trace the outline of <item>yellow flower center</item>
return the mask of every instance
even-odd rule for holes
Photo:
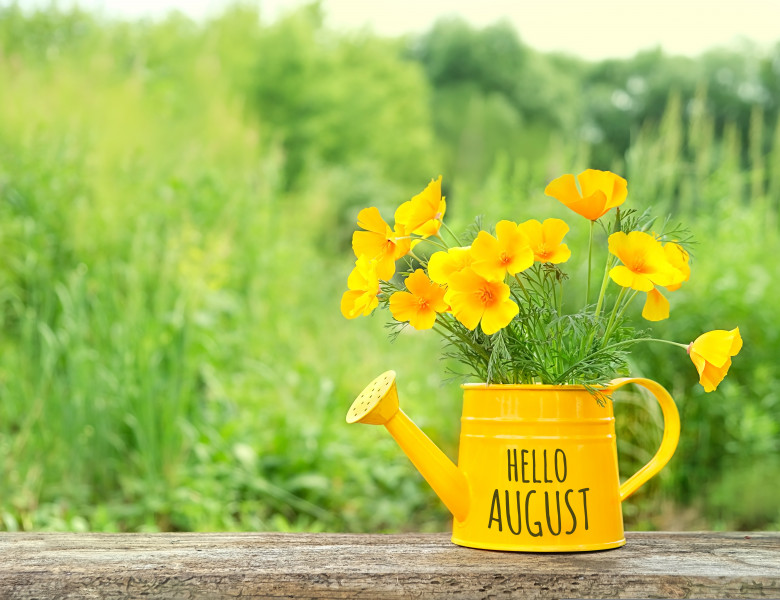
[[[645,262],[643,258],[641,259],[637,259],[633,262],[631,270],[638,274],[642,274],[646,272]]]
[[[506,252],[501,252],[500,257],[499,255],[499,260],[501,264],[506,265],[510,263],[512,259],[510,256],[508,256]]]
[[[484,286],[479,290],[480,300],[483,305],[488,306],[492,304],[494,300],[493,290],[488,286]]]
[[[419,310],[424,310],[428,308],[429,304],[429,303],[428,299],[420,297],[417,298],[417,299]]]

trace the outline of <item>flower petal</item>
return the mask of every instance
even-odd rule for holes
[[[381,216],[377,207],[370,207],[361,210],[358,214],[357,224],[361,228],[384,236],[388,226],[387,224]]]
[[[588,198],[599,192],[604,195],[604,212],[623,203],[627,195],[627,181],[613,172],[588,169],[579,174],[577,178],[581,186],[583,198]]]
[[[610,269],[609,276],[613,281],[622,287],[634,289],[635,290],[648,292],[655,288],[653,284],[646,276],[635,273],[623,265],[619,265]]]
[[[719,367],[725,363],[731,356],[735,356],[740,350],[742,346],[742,340],[739,334],[738,328],[731,331],[721,330],[714,330],[703,334],[696,339],[691,345],[691,352],[700,355],[709,363]]]
[[[455,247],[445,251],[436,251],[430,258],[428,264],[428,274],[432,281],[441,284],[447,284],[452,273],[460,271],[472,264],[473,258],[470,252],[470,247]]]
[[[715,390],[725,377],[731,365],[731,361],[729,358],[721,367],[717,367],[707,362],[703,370],[700,374],[700,384],[704,387],[704,391],[708,393]]]
[[[519,308],[517,304],[511,300],[507,299],[496,303],[485,309],[482,319],[481,324],[482,331],[487,335],[491,335],[508,325],[519,312]]]
[[[472,269],[479,275],[488,280],[502,280],[506,273],[506,267],[500,260],[501,248],[497,239],[487,232],[481,230],[472,244],[471,249],[471,254],[473,258]]]
[[[544,193],[548,196],[555,198],[567,206],[582,199],[577,187],[574,175],[570,174],[566,174],[550,182],[546,187]]]
[[[357,290],[349,290],[343,294],[341,302],[341,309],[342,315],[349,319],[353,319],[361,315],[368,316],[378,305],[378,299],[375,295]]]
[[[689,264],[689,254],[678,244],[673,242],[664,243],[664,252],[670,264],[680,272],[682,276],[682,280],[678,283],[666,286],[667,291],[675,291],[680,288],[682,283],[690,279],[691,270]]]
[[[461,322],[468,330],[474,330],[481,320],[485,308],[477,295],[473,293],[454,293],[448,297],[453,314],[459,322]]]
[[[650,321],[660,321],[669,318],[669,301],[655,288],[648,292],[645,304],[642,313],[643,318]]]
[[[352,247],[356,257],[364,256],[369,259],[378,258],[383,258],[386,254],[386,238],[382,235],[377,234],[369,231],[354,231],[352,239]]]
[[[431,329],[435,323],[436,319],[436,311],[429,307],[425,308],[421,308],[409,321],[410,325],[417,330],[422,330]]]
[[[542,224],[542,228],[544,240],[549,246],[555,246],[559,245],[570,228],[566,222],[560,219],[554,218],[548,218]]]
[[[416,269],[413,273],[406,278],[405,283],[406,288],[414,295],[422,298],[426,298],[430,289],[431,282],[423,269]]]
[[[548,262],[555,264],[560,264],[566,262],[571,256],[571,252],[566,244],[560,244],[555,250],[547,259],[547,263]]]
[[[390,296],[389,303],[389,308],[391,313],[396,320],[400,322],[406,322],[415,317],[420,306],[418,301],[412,293],[401,291],[397,291]]]

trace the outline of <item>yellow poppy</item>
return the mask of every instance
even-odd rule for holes
[[[470,251],[470,247],[454,247],[446,251],[439,251],[434,253],[429,259],[427,267],[430,278],[435,282],[444,285],[448,284],[451,274],[462,270],[470,266],[473,262],[473,257]]]
[[[731,331],[715,330],[703,334],[688,346],[688,353],[699,374],[701,384],[707,393],[715,390],[727,373],[731,364],[731,357],[736,356],[741,349],[743,344],[738,327]]]
[[[404,281],[408,292],[400,291],[393,293],[389,300],[389,307],[392,314],[395,319],[402,322],[407,322],[416,329],[420,330],[433,328],[436,318],[436,314],[447,311],[449,307],[444,299],[446,289],[430,280],[422,269],[417,269]]]
[[[537,220],[532,219],[520,224],[517,228],[526,235],[530,247],[534,255],[534,260],[538,262],[558,264],[565,262],[570,258],[571,252],[566,244],[562,243],[563,238],[569,230],[569,226],[561,219],[550,218],[541,223]]]
[[[364,255],[356,260],[356,266],[350,274],[347,282],[348,290],[343,294],[341,302],[341,313],[348,319],[353,319],[361,315],[368,316],[378,305],[378,295],[380,290],[379,279],[377,275],[377,261],[367,259]]]
[[[510,298],[510,287],[501,281],[491,281],[474,272],[471,268],[467,268],[451,275],[449,287],[444,299],[450,306],[453,314],[468,330],[474,330],[480,322],[482,330],[486,335],[490,335],[507,326],[519,312],[519,307]]]
[[[402,226],[408,232],[425,237],[436,235],[439,231],[446,208],[445,198],[441,194],[441,187],[442,175],[438,179],[432,180],[424,190],[409,201],[405,202],[395,211],[395,223]]]
[[[528,239],[524,233],[518,229],[518,225],[510,221],[502,220],[496,226],[496,237],[484,231],[480,231],[477,237],[472,244],[471,249],[473,260],[472,268],[475,273],[491,281],[502,281],[507,273],[514,275],[530,267],[534,261],[534,254],[528,243]]]
[[[689,280],[691,272],[689,264],[689,255],[687,251],[678,244],[673,242],[669,242],[664,245],[664,251],[667,258],[671,265],[681,272],[683,278],[681,282],[665,287],[669,291],[675,291],[681,287],[681,283]]]
[[[682,273],[670,264],[659,241],[649,234],[638,231],[633,231],[628,234],[618,232],[610,235],[608,239],[609,251],[620,259],[623,264],[613,267],[608,273],[614,282],[623,287],[646,292],[653,290],[655,285],[665,286],[679,283],[683,277]]]
[[[625,201],[627,194],[627,183],[625,179],[611,172],[588,169],[577,176],[576,181],[573,175],[567,174],[552,181],[545,189],[545,194],[558,200],[575,212],[592,221],[597,220],[612,208],[620,205]],[[581,193],[576,186],[578,180]]]
[[[366,231],[354,231],[352,241],[353,250],[357,258],[364,256],[368,259],[377,261],[377,271],[380,278],[387,280],[393,275],[395,268],[395,261],[408,253],[411,243],[403,228],[397,226],[393,230],[384,220],[375,206],[359,211],[357,225]]]

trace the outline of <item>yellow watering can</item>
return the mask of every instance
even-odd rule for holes
[[[394,370],[385,372],[370,383],[356,399],[347,413],[346,422],[384,425],[454,516],[452,542],[463,546],[495,550],[538,552],[560,552],[602,550],[625,545],[621,503],[665,466],[673,454],[679,439],[679,414],[672,398],[662,386],[645,378],[619,378],[594,393],[605,400],[599,403],[595,394],[580,386],[463,384],[464,395],[458,467],[399,409]],[[621,485],[619,481],[617,453],[611,393],[630,382],[647,388],[659,402],[664,416],[664,431],[660,448],[648,463]]]

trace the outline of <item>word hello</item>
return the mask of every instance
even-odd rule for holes
[[[553,536],[573,534],[580,526],[588,531],[588,517],[587,492],[591,489],[586,487],[577,490],[571,489],[539,492],[536,488],[522,491],[504,489],[502,495],[497,487],[493,494],[488,525],[489,529],[496,525],[501,533],[505,522],[509,532],[520,536],[525,524],[525,531],[533,537],[542,537],[546,532]],[[562,449],[557,449],[548,457],[548,451],[544,450],[539,453],[540,464],[537,464],[537,450],[521,449],[519,462],[517,449],[507,449],[508,481],[538,484],[565,483],[568,472],[566,456]],[[541,520],[542,514],[546,520]]]

